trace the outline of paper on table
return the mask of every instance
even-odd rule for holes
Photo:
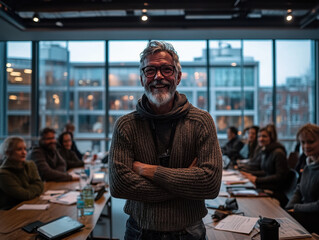
[[[243,180],[243,178],[237,175],[230,175],[228,176],[222,176],[222,181],[238,181]]]
[[[18,208],[16,209],[19,210],[45,210],[49,208],[49,204],[24,204]]]
[[[41,200],[49,200],[54,199],[58,196],[60,195],[42,195],[40,196]]]
[[[66,190],[49,190],[44,193],[46,195],[51,195],[62,194],[66,192]]]
[[[287,218],[276,218],[277,222],[280,224],[279,233],[279,238],[282,239],[291,239],[302,238],[311,237],[311,234],[305,230],[302,226],[295,223],[289,219]]]
[[[223,170],[222,172],[222,176],[237,175],[239,174],[233,170]]]
[[[55,198],[50,200],[50,202],[58,203],[62,204],[69,205],[76,203],[77,199],[77,197],[80,193],[76,191],[71,191],[69,192],[64,194],[59,196],[60,197]]]
[[[220,230],[235,232],[249,234],[252,230],[258,219],[258,218],[249,217],[236,215],[229,215],[218,223],[215,227],[215,229]]]

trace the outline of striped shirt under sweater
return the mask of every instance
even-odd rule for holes
[[[209,113],[191,106],[187,115],[178,121],[174,138],[169,167],[159,166],[152,181],[138,175],[132,170],[133,162],[138,161],[148,164],[159,165],[159,161],[156,155],[156,150],[148,120],[135,111],[120,118],[116,123],[111,145],[109,166],[110,170],[110,189],[113,197],[128,199],[123,210],[135,219],[141,228],[150,230],[163,231],[178,231],[200,220],[207,214],[204,199],[212,199],[217,197],[220,188],[222,169],[221,151],[218,141],[214,122]],[[188,168],[196,157],[198,158],[196,167]]]

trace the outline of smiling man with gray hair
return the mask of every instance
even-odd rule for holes
[[[204,200],[216,198],[220,188],[222,168],[221,153],[217,138],[214,122],[210,114],[191,105],[185,95],[178,93],[176,89],[181,80],[182,73],[178,55],[171,44],[152,40],[141,54],[140,65],[141,83],[144,88],[145,93],[139,101],[135,111],[122,117],[116,122],[111,145],[109,166],[110,170],[110,189],[113,197],[128,199],[123,210],[131,217],[127,220],[125,240],[150,239],[176,239],[201,240],[205,239],[206,233],[202,219],[207,213]]]

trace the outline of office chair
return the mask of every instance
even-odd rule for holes
[[[288,173],[284,189],[284,193],[289,200],[292,196],[296,188],[298,181],[299,176],[298,172],[294,169],[290,168]]]

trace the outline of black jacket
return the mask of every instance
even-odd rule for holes
[[[275,142],[270,144],[264,149],[259,152],[261,161],[260,164],[260,171],[250,171],[253,175],[257,176],[256,182],[256,186],[259,188],[275,190],[284,188],[285,183],[288,172],[288,167],[286,155],[286,151],[284,146],[278,142]]]

